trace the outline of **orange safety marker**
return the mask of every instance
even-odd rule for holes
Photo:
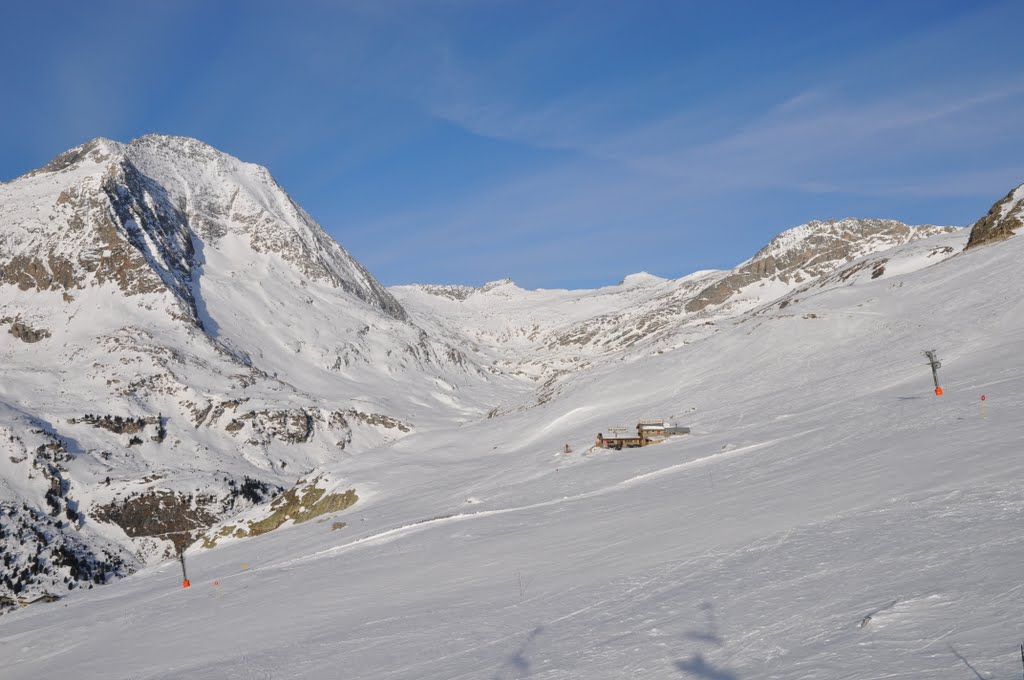
[[[182,585],[183,588],[189,588],[190,586],[190,582],[188,579],[184,579],[186,580],[183,580]]]
[[[929,365],[932,371],[935,388],[934,392],[936,396],[943,396],[943,391],[939,384],[937,373],[937,371],[942,365],[936,355],[936,350],[929,350],[924,352],[929,361]]]

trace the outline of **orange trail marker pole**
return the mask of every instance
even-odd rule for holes
[[[936,396],[943,396],[943,391],[939,384],[937,375],[937,371],[941,366],[941,362],[937,359],[936,350],[930,350],[924,352],[929,361],[933,376],[933,379],[935,387],[934,392]]]
[[[190,582],[187,576],[185,561],[184,549],[179,554],[183,572],[182,588],[190,588]]]

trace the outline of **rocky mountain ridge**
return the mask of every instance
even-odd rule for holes
[[[938,227],[930,225],[912,227],[896,220],[846,218],[842,220],[815,221],[789,229],[775,237],[752,258],[740,265],[727,276],[699,293],[696,298],[687,303],[686,308],[688,312],[699,312],[710,306],[722,304],[745,287],[762,282],[800,283],[824,275],[855,259],[916,240],[954,231],[956,227]]]

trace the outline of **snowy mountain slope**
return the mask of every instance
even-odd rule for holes
[[[208,248],[228,234],[245,237],[248,246],[256,252],[276,254],[310,278],[339,287],[396,319],[404,319],[404,312],[392,297],[276,185],[266,168],[241,162],[194,139],[149,134],[126,145],[100,138],[66,152],[46,166],[0,186],[0,204],[4,208],[3,278],[24,289],[50,290],[80,288],[87,282],[116,279],[125,293],[148,292],[157,286],[157,276],[179,296],[187,298],[194,235]]]
[[[126,158],[145,175],[164,187],[207,247],[216,247],[220,239],[229,234],[247,238],[247,245],[257,252],[277,254],[307,277],[342,289],[396,319],[405,319],[404,311],[384,288],[279,187],[266,169],[258,165],[243,163],[194,139],[149,135],[137,140],[125,148]]]
[[[397,286],[391,290],[418,324],[468,351],[475,359],[496,371],[529,377],[540,384],[527,406],[548,400],[569,373],[606,361],[631,361],[646,355],[668,351],[714,334],[718,326],[786,295],[803,284],[808,286],[873,253],[883,260],[888,252],[913,243],[930,243],[945,236],[965,233],[953,227],[911,227],[893,220],[851,220],[814,222],[784,231],[750,259],[731,271],[702,271],[671,281],[641,273],[626,278],[621,284],[590,291],[522,290],[509,280],[495,281],[480,288],[432,286]],[[901,271],[932,264],[955,253],[942,244],[923,260],[905,257]],[[505,405],[498,413],[524,405]]]
[[[864,285],[877,280],[895,279],[893,287],[902,287],[902,275],[934,266],[964,250],[970,234],[966,229],[954,232],[916,240],[904,246],[878,252],[855,260],[826,275],[816,278],[792,290],[780,298],[754,312],[753,317],[768,309],[783,309],[801,299],[819,294],[824,289]]]
[[[797,284],[823,275],[852,260],[918,239],[955,231],[954,227],[936,227],[932,226],[910,227],[896,220],[856,219],[845,219],[839,221],[813,222],[790,229],[776,237],[751,259],[741,264],[726,277],[714,283],[687,304],[687,311],[697,312],[713,305],[718,305],[755,283]]]
[[[1024,369],[1018,359],[1024,335],[1024,282],[1014,274],[1024,250],[1018,239],[958,254],[921,269],[964,238],[959,234],[907,245],[890,254],[882,274],[853,262],[851,274],[745,317],[735,319],[705,339],[628,362],[603,362],[567,377],[565,388],[538,407],[446,429],[416,432],[374,453],[338,463],[337,470],[367,497],[344,512],[278,532],[190,553],[191,589],[180,589],[177,564],[156,565],[109,588],[73,595],[60,607],[34,607],[0,618],[0,634],[10,678],[34,678],[72,667],[79,677],[305,677],[402,678],[755,678],[1010,677],[1019,671],[1019,533],[1024,497],[1016,481],[1022,470],[1018,413],[1024,405]],[[643,417],[668,417],[693,427],[693,435],[639,450],[587,451],[597,430]],[[939,349],[946,396],[936,399],[921,349]],[[980,393],[988,395],[986,417],[981,416]]]
[[[172,542],[245,508],[328,461],[357,454],[418,429],[452,425],[483,416],[497,396],[516,391],[514,380],[494,376],[409,322],[400,305],[277,186],[265,169],[235,160],[195,140],[151,135],[126,145],[100,139],[70,151],[43,168],[0,186],[0,358],[3,368],[0,417],[15,464],[4,476],[18,481],[0,497],[5,508],[23,506],[65,517],[56,534],[82,536],[100,546],[115,540],[145,560],[167,554]],[[22,550],[17,564],[0,573],[0,586],[29,597],[73,579],[72,570],[46,563],[41,574]],[[239,495],[246,476],[258,481],[263,492]],[[166,507],[172,519],[153,519],[151,508]],[[36,461],[39,446],[49,459]]]
[[[398,286],[391,289],[409,310],[416,322],[436,333],[448,333],[451,339],[462,338],[471,351],[499,371],[516,373],[539,379],[550,377],[551,372],[575,367],[578,363],[616,352],[652,335],[668,321],[667,313],[657,320],[653,318],[657,310],[664,311],[677,298],[695,290],[714,273],[700,272],[677,280],[667,280],[645,274],[632,275],[618,285],[594,290],[523,290],[509,280],[494,281],[479,288],[424,286]]]

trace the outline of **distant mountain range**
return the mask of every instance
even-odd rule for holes
[[[344,474],[346,459],[372,455],[373,448],[426,431],[440,431],[548,403],[581,371],[617,369],[634,361],[712,338],[724,326],[749,323],[766,309],[782,309],[825,288],[866,284],[937,264],[964,249],[1010,237],[1024,216],[1024,186],[1012,191],[971,232],[953,227],[909,226],[893,220],[859,219],[808,223],[782,233],[733,270],[698,272],[675,280],[634,273],[617,285],[593,290],[523,290],[507,279],[479,287],[422,285],[383,287],[282,190],[265,168],[235,159],[193,139],[149,134],[126,145],[101,138],[64,153],[41,168],[0,187],[0,371],[0,533],[0,604],[109,581],[172,555],[184,544],[249,536],[346,507],[368,492]]]

